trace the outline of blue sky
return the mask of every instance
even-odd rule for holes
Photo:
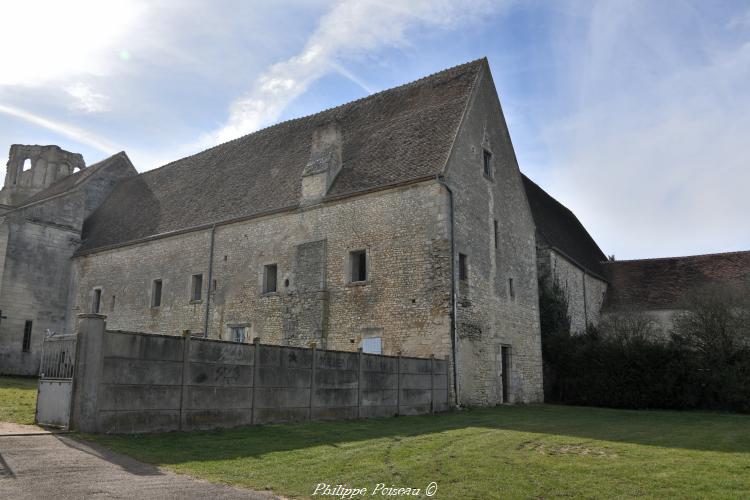
[[[350,101],[469,60],[488,57],[522,170],[575,212],[606,253],[622,259],[730,251],[750,249],[750,147],[750,3],[715,1],[455,1],[277,1],[273,2],[166,0],[158,2],[69,0],[62,2],[28,0],[0,3],[0,149],[4,154],[12,143],[55,144],[84,155],[88,165],[124,149],[141,172],[267,125]]]

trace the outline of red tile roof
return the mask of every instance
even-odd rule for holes
[[[604,263],[604,268],[610,283],[603,308],[607,310],[640,309],[678,309],[685,293],[692,289],[712,284],[723,283],[734,286],[750,286],[750,251],[678,257],[617,261]]]

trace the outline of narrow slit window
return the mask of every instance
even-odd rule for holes
[[[203,276],[202,274],[196,274],[192,276],[191,285],[191,301],[198,301],[202,300]]]
[[[263,289],[263,293],[272,293],[277,291],[278,264],[270,264],[264,266]]]
[[[484,149],[483,154],[483,172],[486,177],[490,179],[494,178],[493,177],[492,164],[492,153]]]
[[[99,314],[101,311],[101,302],[102,290],[99,288],[94,289],[92,306],[92,312],[95,314]]]
[[[116,302],[116,296],[112,294],[111,303],[110,311],[114,311]]]
[[[31,337],[33,322],[28,320],[25,322],[23,339],[22,346],[22,352],[30,352],[31,344]]]
[[[367,281],[367,254],[365,250],[350,251],[351,273],[351,282],[363,282]]]
[[[513,278],[509,278],[509,294],[511,299],[515,299],[515,295],[514,282]]]
[[[494,219],[493,224],[493,232],[494,244],[494,248],[497,249],[499,248],[499,240],[498,221]]]
[[[468,266],[467,255],[459,253],[459,280],[465,281],[468,280]]]
[[[152,286],[152,294],[151,307],[157,308],[161,306],[162,293],[162,280],[158,279],[153,281]]]

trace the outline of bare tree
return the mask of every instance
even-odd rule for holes
[[[694,289],[686,294],[683,301],[682,312],[676,313],[672,335],[675,340],[684,343],[702,354],[705,359],[719,358],[727,359],[739,350],[750,347],[750,288],[746,286],[735,286],[714,284]]]
[[[622,311],[610,314],[603,318],[599,325],[599,330],[602,335],[619,343],[625,345],[635,342],[647,341],[652,342],[658,342],[663,340],[658,330],[656,323],[653,318],[648,315],[638,311]]]

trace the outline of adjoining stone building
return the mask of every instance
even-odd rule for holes
[[[555,280],[566,294],[572,332],[583,332],[589,324],[598,325],[601,320],[617,321],[625,316],[637,316],[650,321],[657,335],[666,338],[671,332],[675,315],[685,311],[686,297],[695,291],[712,287],[726,288],[731,293],[746,293],[750,288],[750,251],[689,256],[617,261],[608,259],[574,214],[528,178],[522,175],[527,196],[536,226],[537,260],[541,286],[550,286]]]
[[[567,297],[572,332],[583,332],[589,324],[598,324],[600,312],[608,286],[608,279],[604,267],[607,258],[591,236],[573,213],[524,175],[524,185],[536,226],[536,237],[538,270],[544,286],[550,286],[555,279]]]
[[[35,375],[39,369],[41,342],[47,332],[63,333],[69,295],[71,259],[79,244],[83,222],[122,179],[138,174],[123,152],[87,168],[80,155],[67,152],[56,146],[30,146],[12,145],[7,173],[0,198],[4,203],[0,217],[0,312],[0,373]],[[28,169],[22,169],[28,159]]]
[[[689,293],[708,291],[717,286],[725,287],[732,293],[750,293],[750,251],[701,255],[634,260],[610,261],[604,264],[605,272],[611,285],[608,291],[602,310],[602,318],[635,313],[644,316],[651,321],[657,333],[666,338],[671,332],[676,314],[684,312]]]

